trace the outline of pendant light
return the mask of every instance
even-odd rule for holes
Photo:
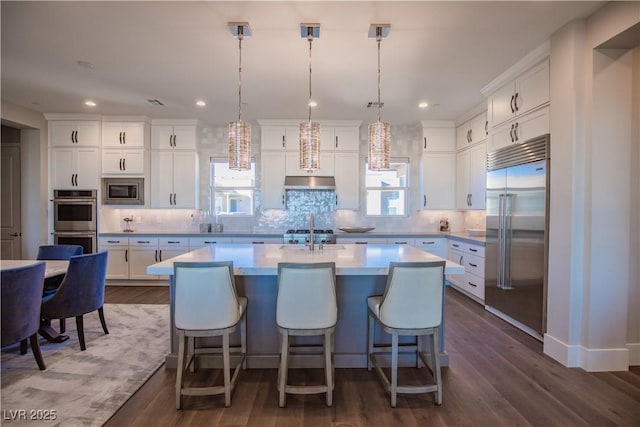
[[[299,146],[299,168],[309,172],[320,169],[320,123],[311,121],[312,95],[312,89],[311,80],[312,72],[311,61],[312,43],[313,39],[319,37],[319,33],[320,29],[319,24],[301,24],[301,37],[306,38],[309,43],[309,53],[308,57],[309,71],[309,88],[308,111],[308,121],[300,123]]]
[[[378,98],[377,102],[378,110],[378,118],[376,122],[372,123],[368,126],[368,134],[369,170],[384,170],[390,168],[390,144],[391,140],[389,123],[385,123],[381,121],[381,110],[382,106],[380,94],[380,47],[382,38],[387,36],[390,28],[389,24],[372,24],[369,31],[369,38],[375,37],[377,43],[378,61],[378,72],[377,76],[378,90]]]
[[[251,170],[251,124],[241,120],[242,96],[242,80],[241,76],[242,70],[242,41],[245,35],[250,37],[251,33],[248,23],[232,23],[231,21],[228,25],[232,35],[238,38],[239,52],[239,63],[238,70],[239,74],[238,83],[238,119],[229,123],[229,128],[228,161],[230,170]]]

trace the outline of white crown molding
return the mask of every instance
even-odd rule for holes
[[[151,125],[191,125],[202,126],[202,123],[197,119],[151,119]]]
[[[487,103],[488,102],[484,101],[464,113],[459,117],[455,121],[456,127],[466,122],[479,115],[487,112]]]
[[[297,126],[306,120],[284,119],[263,119],[257,121],[260,126]],[[322,126],[329,126],[338,127],[342,126],[346,127],[359,126],[363,123],[359,120],[312,120],[319,123]]]
[[[480,91],[486,98],[498,89],[513,80],[526,71],[546,58],[550,55],[550,40],[547,40],[515,64],[509,68],[495,79],[480,90]]]
[[[134,116],[128,115],[123,116],[121,115],[105,115],[101,117],[103,122],[142,122],[149,123],[152,121],[149,117],[141,115]]]
[[[57,113],[43,113],[44,117],[49,121],[62,120],[86,121],[101,120],[102,116],[97,114],[91,114]]]
[[[427,120],[422,120],[421,123],[423,128],[455,128],[455,122],[451,121],[428,120]]]

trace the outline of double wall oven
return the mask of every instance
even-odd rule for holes
[[[83,246],[84,253],[94,253],[97,249],[97,190],[54,190],[53,207],[54,244],[73,244]]]

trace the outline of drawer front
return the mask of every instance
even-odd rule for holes
[[[139,248],[158,248],[159,239],[154,237],[141,237],[139,238],[129,238],[129,246]]]
[[[448,246],[449,250],[455,250],[463,252],[466,252],[467,244],[463,242],[455,240],[449,240],[448,242]]]
[[[484,286],[484,279],[467,272],[464,276],[464,281],[462,284],[462,288],[471,294],[484,301],[485,297]]]
[[[189,239],[184,237],[163,237],[158,239],[159,243],[159,247],[162,249],[170,249],[174,248],[179,249],[188,249],[189,245]]]
[[[367,238],[363,237],[359,238],[355,237],[349,237],[337,236],[337,243],[348,244],[384,244],[388,243],[386,238],[375,237],[371,237]]]
[[[210,236],[204,237],[196,237],[188,239],[189,249],[192,250],[201,248],[207,246],[217,244],[231,243],[232,239],[228,237]]]
[[[475,256],[477,256],[483,258],[485,257],[485,247],[471,244],[466,244],[466,252],[467,252]]]
[[[386,241],[390,244],[404,244],[408,245],[415,246],[415,239],[395,238],[391,238],[393,239],[389,239]]]
[[[98,240],[98,245],[100,248],[119,247],[127,247],[129,243],[128,238],[108,237],[100,237]]]
[[[463,258],[464,262],[465,271],[475,275],[481,278],[484,278],[484,258],[469,254],[465,254]]]

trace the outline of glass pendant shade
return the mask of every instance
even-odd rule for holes
[[[240,120],[229,122],[229,134],[228,157],[229,168],[233,170],[247,170],[251,169],[251,125],[247,122]]]
[[[377,121],[368,125],[369,157],[369,170],[386,170],[390,168],[390,143],[391,139],[389,123],[385,123],[380,121]]]
[[[310,171],[319,169],[320,165],[319,159],[320,155],[320,124],[317,122],[308,121],[300,124],[299,131],[299,154],[299,165],[300,169]]]

